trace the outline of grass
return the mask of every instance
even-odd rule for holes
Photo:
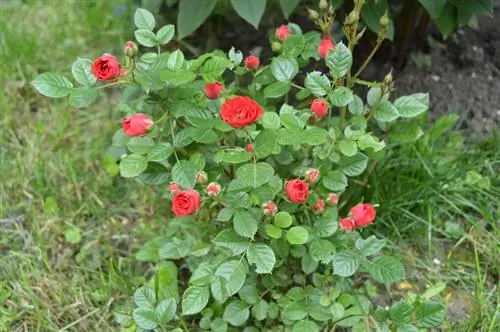
[[[113,95],[101,96],[99,104],[83,111],[74,111],[63,101],[54,101],[37,95],[28,83],[40,73],[50,71],[67,74],[71,63],[79,56],[93,58],[105,52],[120,54],[120,46],[129,36],[131,10],[117,1],[82,2],[74,0],[60,6],[54,2],[30,1],[26,4],[13,2],[0,10],[0,80],[3,90],[0,98],[0,331],[109,331],[118,329],[113,322],[113,311],[127,301],[134,288],[142,282],[146,268],[132,258],[136,247],[157,232],[161,222],[161,203],[155,203],[158,195],[145,186],[110,175],[106,171],[103,155],[113,134],[119,127],[120,114],[116,110]],[[388,237],[394,250],[402,255],[407,262],[410,281],[425,286],[445,281],[448,287],[442,293],[450,308],[449,329],[458,331],[493,330],[500,319],[498,279],[500,178],[500,154],[497,136],[483,142],[462,142],[455,129],[445,133],[437,126],[416,146],[406,148],[390,147],[388,159],[382,160],[370,179],[371,189],[368,194],[373,202],[379,202],[380,225],[375,231]]]

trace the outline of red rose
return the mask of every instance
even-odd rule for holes
[[[339,224],[340,228],[346,231],[351,231],[355,229],[356,225],[354,220],[350,218],[345,218],[341,220]]]
[[[248,69],[251,70],[258,68],[260,64],[260,60],[257,56],[251,55],[245,59],[245,64]]]
[[[247,152],[252,153],[253,151],[253,145],[252,144],[248,144],[247,147]]]
[[[374,208],[371,204],[365,203],[360,203],[353,207],[350,211],[352,218],[355,222],[356,227],[362,227],[370,224],[374,221],[376,214],[376,212]]]
[[[272,216],[276,215],[277,211],[277,207],[275,203],[273,201],[269,201],[263,204],[263,211],[264,215]]]
[[[193,213],[197,211],[200,206],[200,194],[196,191],[192,189],[187,190],[179,192],[174,195],[172,202],[172,210],[177,217],[185,216]]]
[[[328,202],[332,205],[336,205],[338,203],[339,199],[338,195],[333,193],[330,193],[328,196]]]
[[[182,190],[179,184],[175,183],[176,182],[171,182],[169,185],[169,189],[170,193],[174,194],[178,194],[177,193],[182,191]]]
[[[214,197],[219,195],[221,191],[221,187],[219,184],[212,182],[207,187],[206,192],[207,190],[207,195],[211,197]]]
[[[314,114],[320,118],[321,118],[327,115],[328,113],[328,105],[324,99],[320,98],[313,100],[313,102],[311,104],[311,110]]]
[[[311,183],[318,181],[320,173],[318,169],[313,168],[311,169],[310,169],[305,172],[306,180]]]
[[[319,47],[318,48],[318,52],[321,58],[325,58],[329,52],[334,50],[335,46],[333,42],[327,37],[325,37],[320,43]]]
[[[221,111],[220,115],[223,120],[233,128],[240,128],[251,124],[255,122],[258,118],[264,114],[262,109],[257,102],[252,99],[248,97],[243,97],[239,96],[226,101],[222,105]]]
[[[294,179],[287,182],[285,187],[285,191],[288,198],[291,202],[296,203],[303,203],[307,198],[309,190],[309,185],[305,182],[301,180],[297,179]]]
[[[291,30],[285,25],[280,25],[276,30],[275,34],[276,38],[283,42],[291,33]]]
[[[154,122],[147,116],[143,114],[135,114],[123,120],[123,129],[125,133],[129,136],[143,136],[147,134],[149,129],[153,126]]]
[[[220,94],[223,90],[222,84],[217,81],[213,82],[215,83],[208,83],[206,84],[204,89],[206,96],[210,99],[218,99]]]
[[[109,54],[105,54],[93,61],[92,66],[93,72],[98,80],[111,81],[115,80],[119,76],[123,75],[123,72],[117,58]]]
[[[312,209],[315,214],[319,214],[323,213],[325,205],[325,201],[319,198],[318,197],[317,202],[313,207],[312,205]]]

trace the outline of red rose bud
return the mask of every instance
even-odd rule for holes
[[[335,46],[333,42],[327,37],[325,37],[320,43],[319,47],[318,48],[318,54],[319,54],[321,58],[325,58],[329,52],[334,50]]]
[[[308,195],[309,189],[309,185],[305,182],[301,180],[297,179],[293,179],[293,180],[288,181],[285,186],[285,192],[288,199],[293,203],[302,203],[306,201]]]
[[[196,175],[196,181],[195,179],[196,184],[205,184],[207,182],[208,178],[207,173],[203,171],[198,171]]]
[[[263,211],[264,215],[272,216],[276,215],[278,209],[277,208],[276,204],[272,201],[268,201],[268,202],[263,204]]]
[[[253,145],[252,144],[248,144],[247,147],[247,152],[248,152],[252,153],[253,151]]]
[[[223,90],[222,84],[217,81],[213,82],[215,83],[207,83],[205,86],[204,91],[206,95],[209,99],[218,99],[220,94]]]
[[[260,60],[257,56],[251,55],[245,59],[245,63],[246,67],[250,70],[256,69],[258,68],[260,64]]]
[[[305,172],[306,180],[311,183],[318,181],[320,173],[318,169],[312,168],[314,169],[310,169]]]
[[[123,125],[123,130],[127,136],[143,136],[147,135],[149,129],[153,126],[154,122],[146,115],[142,114],[135,114],[128,117],[124,118]]]
[[[276,30],[275,34],[276,38],[283,42],[291,33],[291,30],[285,25],[280,25]]]
[[[339,198],[337,194],[331,193],[328,196],[328,202],[329,204],[334,206],[335,204],[336,206],[339,200]]]
[[[209,184],[206,189],[207,193],[208,196],[213,197],[217,196],[219,195],[221,191],[221,186],[218,184],[213,182]]]
[[[312,205],[312,209],[315,214],[319,214],[323,213],[325,205],[325,201],[319,198],[318,197],[317,202],[313,207]]]
[[[221,116],[222,120],[234,128],[241,128],[248,125],[252,124],[258,120],[264,113],[262,109],[258,103],[254,100],[248,97],[243,97],[239,96],[226,101],[222,104],[220,116]]]
[[[195,212],[199,209],[200,205],[200,195],[196,190],[190,189],[185,191],[181,191],[175,194],[172,201],[172,210],[177,217],[185,216],[191,214]]]
[[[371,224],[374,220],[376,216],[376,212],[374,208],[371,204],[365,203],[360,203],[353,207],[350,211],[352,218],[355,222],[356,227],[362,227]]]
[[[346,231],[351,231],[355,229],[356,225],[354,220],[350,218],[343,218],[339,223],[340,228]]]
[[[173,182],[169,184],[169,189],[170,193],[175,194],[176,194],[181,191],[182,191],[182,190],[179,184],[178,184],[174,182]]]
[[[322,118],[328,114],[328,106],[327,102],[323,99],[321,98],[320,98],[313,100],[313,102],[311,104],[311,110],[317,117]]]
[[[92,62],[92,69],[95,76],[98,80],[110,81],[114,81],[117,77],[122,76],[123,72],[117,58],[109,54],[105,54]]]
[[[125,44],[123,52],[126,56],[131,57],[135,56],[138,52],[138,47],[136,43],[132,41],[127,41]]]

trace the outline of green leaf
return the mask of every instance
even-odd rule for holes
[[[279,81],[286,82],[290,82],[293,77],[298,73],[299,69],[298,63],[295,59],[282,56],[274,58],[271,64],[271,70],[274,77]]]
[[[264,229],[267,235],[272,238],[274,239],[278,239],[282,237],[282,230],[274,225],[272,224],[266,224],[264,227]]]
[[[384,239],[378,239],[373,235],[365,239],[359,238],[356,242],[356,248],[359,249],[361,255],[366,256],[370,256],[375,254],[379,252],[386,244],[386,240]]]
[[[306,332],[304,331],[311,332],[318,332],[319,330],[318,326],[317,325],[314,321],[310,320],[303,320],[298,322],[293,325],[292,332]]]
[[[446,4],[447,0],[418,0],[421,4],[427,11],[432,18],[435,19],[440,16],[440,15],[444,8]]]
[[[318,96],[323,96],[327,95],[330,91],[331,87],[330,81],[327,76],[317,71],[313,71],[315,72],[310,73],[306,76],[304,84],[307,90],[308,89],[313,95]]]
[[[212,144],[216,142],[220,138],[212,128],[189,128],[189,133],[194,140],[195,141],[199,143],[206,144]]]
[[[301,35],[296,35],[292,34],[287,37],[283,44],[283,55],[286,56],[294,58],[298,57],[303,51],[305,46],[306,42],[305,38]]]
[[[347,106],[349,103],[353,101],[354,97],[352,90],[346,87],[341,86],[336,88],[335,89],[329,97],[329,99],[334,106],[339,107]]]
[[[399,326],[397,332],[419,332],[419,329],[414,326],[410,324],[404,324],[406,325]]]
[[[292,224],[293,220],[293,219],[292,215],[288,212],[284,211],[279,211],[274,218],[274,224],[279,227],[282,228],[287,228]]]
[[[213,57],[206,61],[200,70],[200,72],[207,81],[213,81],[218,79],[224,72],[228,68],[232,66],[232,62],[228,59],[224,57],[220,56],[215,56],[217,57]]]
[[[356,252],[352,250],[343,250],[335,255],[333,260],[333,264],[334,274],[344,277],[352,276],[357,270],[359,266],[359,262],[358,257]]]
[[[167,181],[170,177],[170,173],[164,165],[160,163],[154,162],[149,162],[147,168],[144,172],[139,175],[139,179],[144,183],[150,185],[158,185],[163,183]]]
[[[288,320],[295,321],[300,320],[306,317],[307,316],[306,307],[304,303],[300,302],[291,302],[285,306],[282,313],[284,318]]]
[[[455,29],[458,24],[457,19],[457,8],[450,3],[448,1],[445,6],[442,10],[439,16],[435,20],[436,24],[443,35],[446,39]]]
[[[73,64],[71,69],[73,76],[77,82],[86,87],[91,87],[96,83],[97,79],[93,73],[92,68],[92,62],[88,59],[78,58]]]
[[[419,327],[425,328],[436,327],[440,326],[444,319],[446,314],[446,310],[444,306],[440,303],[435,301],[429,301],[419,305],[416,309],[415,316],[415,324]]]
[[[171,144],[169,143],[158,143],[152,147],[149,151],[147,157],[148,161],[162,161],[168,158],[173,152],[173,148]]]
[[[119,167],[120,167],[120,172],[121,176],[126,178],[133,177],[137,176],[146,170],[148,165],[147,159],[143,156],[138,154],[130,154],[121,159]]]
[[[234,230],[230,229],[225,229],[215,236],[212,242],[216,245],[225,248],[230,249],[234,255],[238,255],[244,252],[248,248],[249,244],[248,240],[238,235]]]
[[[94,88],[79,88],[72,90],[68,101],[71,106],[77,108],[84,108],[88,106],[94,102],[98,98],[99,94],[98,89]]]
[[[266,4],[266,0],[255,0],[251,1],[241,0],[231,0],[231,4],[240,17],[242,18],[250,24],[256,29],[258,29],[260,21],[262,17],[265,10]]]
[[[156,303],[156,297],[155,292],[150,288],[145,286],[136,290],[134,294],[134,300],[135,304],[139,307],[146,308],[154,308]]]
[[[372,106],[380,101],[384,100],[387,101],[388,99],[388,95],[386,94],[385,93],[382,97],[382,91],[380,87],[377,86],[375,87],[370,88],[367,94],[367,102],[369,106]]]
[[[82,237],[81,236],[81,232],[79,228],[75,227],[71,227],[64,234],[66,242],[70,243],[71,244],[76,244],[80,242]]]
[[[266,245],[261,243],[252,243],[248,246],[247,253],[247,259],[249,264],[255,264],[256,266],[255,272],[259,274],[266,274],[271,273],[274,266],[276,262],[276,258],[272,249]]]
[[[349,112],[353,115],[362,115],[364,112],[364,106],[363,101],[359,96],[355,95],[354,94],[353,99],[348,105],[348,108]]]
[[[232,164],[236,164],[244,162],[250,160],[252,156],[252,154],[246,151],[229,151],[219,150],[214,156],[214,160],[218,163]]]
[[[251,311],[253,316],[257,321],[261,321],[265,319],[267,315],[267,313],[269,306],[267,302],[265,300],[261,299],[256,303],[252,306],[252,310]]]
[[[373,260],[372,264],[369,265],[368,270],[374,279],[382,283],[389,284],[393,283],[403,278],[405,274],[405,270],[403,265],[396,257],[388,256],[378,256]]]
[[[167,68],[174,71],[177,71],[182,68],[185,58],[184,59],[184,55],[181,50],[176,50],[169,55],[167,63]]]
[[[373,117],[377,120],[383,122],[391,122],[395,120],[399,117],[399,113],[397,108],[390,102],[387,100],[383,100],[372,110],[373,114]]]
[[[305,244],[308,240],[309,238],[309,234],[306,228],[305,228],[301,226],[293,226],[286,234],[286,238],[289,243],[295,245]]]
[[[280,5],[283,13],[286,19],[288,19],[290,15],[297,6],[299,4],[300,0],[280,0]]]
[[[215,276],[226,279],[225,284],[228,296],[231,296],[237,293],[243,286],[245,282],[246,278],[247,272],[246,268],[244,264],[238,260],[232,260],[234,261],[225,262],[220,265],[215,272]]]
[[[189,280],[190,284],[198,286],[202,286],[207,285],[211,283],[215,280],[214,270],[210,263],[208,262],[203,262],[198,265],[198,266],[194,271],[191,276]]]
[[[193,188],[195,183],[197,170],[195,166],[191,162],[183,160],[180,160],[173,166],[172,171],[172,181],[178,183],[181,187],[186,188]]]
[[[233,221],[233,225],[234,229],[238,235],[249,238],[253,240],[254,236],[257,231],[258,227],[258,222],[251,213],[246,211],[236,210],[235,215]]]
[[[156,40],[158,44],[166,44],[171,41],[175,33],[175,29],[174,25],[170,24],[167,24],[158,30],[155,36]]]
[[[266,98],[276,98],[280,97],[284,95],[289,91],[291,87],[291,83],[289,82],[285,82],[277,81],[265,87],[264,92],[265,99]]]
[[[358,146],[361,150],[372,149],[376,152],[380,151],[381,150],[385,147],[385,142],[383,141],[378,141],[378,138],[373,138],[375,137],[371,134],[367,133],[362,136],[358,139]]]
[[[347,177],[342,173],[338,171],[332,171],[327,174],[322,180],[323,185],[328,189],[335,192],[339,192],[343,190],[347,187],[348,182],[347,181]]]
[[[187,288],[183,295],[182,300],[182,315],[192,315],[201,312],[205,308],[208,303],[209,297],[210,295],[208,286],[191,286]]]
[[[370,29],[376,33],[378,33],[380,29],[380,19],[384,14],[387,10],[391,14],[391,10],[388,4],[388,0],[379,0],[377,1],[370,1],[365,4],[362,11],[361,15],[363,20]],[[394,21],[390,20],[388,28],[388,32],[386,38],[392,41],[394,38]]]
[[[156,321],[157,317],[156,313],[153,309],[149,308],[137,308],[133,311],[132,316],[135,322],[139,327],[144,329],[146,330],[150,330],[155,329],[158,325]]]
[[[392,321],[398,325],[402,325],[410,322],[412,317],[412,308],[413,310],[411,303],[409,303],[403,300],[400,301],[393,304],[390,310],[390,317]]]
[[[177,16],[177,20],[178,36],[180,40],[193,32],[203,23],[213,10],[218,0],[206,0],[202,1],[184,0],[179,0],[179,12]]]
[[[164,70],[160,72],[160,79],[165,82],[171,85],[176,86],[177,86],[192,82],[196,78],[196,74],[192,72],[182,70],[180,71]]]
[[[70,80],[66,77],[61,75],[50,73],[44,73],[39,76],[33,81],[31,83],[37,90],[37,91],[46,96],[52,98],[60,98],[68,96],[72,91],[73,85]]]
[[[256,188],[267,183],[274,174],[274,170],[273,167],[266,163],[260,162],[262,163],[250,164],[244,165],[237,169],[236,174],[236,178],[241,180],[246,184],[255,188]]]
[[[243,53],[240,51],[236,51],[234,47],[231,47],[231,48],[228,53],[228,57],[231,62],[235,65],[237,66],[238,65],[243,61]]]
[[[402,143],[408,143],[416,141],[424,135],[423,131],[417,124],[411,123],[403,123],[395,125],[391,128],[389,133],[389,137],[392,141]]]
[[[308,275],[316,271],[319,265],[319,262],[315,260],[307,253],[305,253],[301,258],[301,267],[303,272],[307,275]]]
[[[173,319],[175,315],[177,309],[177,305],[175,300],[172,298],[167,298],[158,304],[158,305],[155,309],[156,315],[157,317],[157,321],[160,325],[164,325]]]
[[[326,64],[334,77],[339,78],[345,76],[350,69],[352,65],[353,61],[352,55],[348,48],[344,44],[343,42],[339,42],[336,46],[333,52],[329,52],[329,53],[325,59]]]
[[[327,140],[327,132],[325,129],[316,127],[309,127],[305,130],[304,135],[304,142],[301,143],[305,143],[309,145],[319,145],[324,144]]]
[[[354,156],[358,152],[357,145],[355,141],[347,140],[343,140],[339,142],[338,145],[340,152],[346,156],[350,157]]]
[[[325,264],[329,263],[333,258],[336,251],[335,245],[331,242],[325,239],[319,239],[311,242],[310,248],[309,249],[309,253],[312,259],[319,262],[320,261]]]
[[[133,137],[128,141],[127,146],[130,151],[134,153],[140,154],[144,154],[149,152],[154,146],[155,144],[153,140],[149,137],[145,136],[143,137]]]
[[[140,29],[153,30],[155,26],[155,19],[152,13],[145,9],[139,8],[135,11],[134,18],[134,22],[137,28]]]
[[[215,277],[215,280],[210,284],[210,288],[212,292],[213,298],[217,301],[224,303],[230,296],[228,292],[226,280],[224,278],[220,277]]]
[[[402,96],[394,101],[394,105],[397,109],[401,117],[409,118],[418,116],[427,111],[428,106],[415,98],[416,97],[410,96]]]
[[[189,254],[190,248],[190,244],[186,241],[179,240],[178,238],[173,238],[172,241],[166,242],[159,250],[159,254],[160,258],[167,259],[179,259],[185,257]]]
[[[350,177],[361,175],[365,170],[368,164],[368,157],[361,153],[359,153],[354,156],[350,157],[342,157],[340,161],[340,171],[346,175]]]
[[[135,39],[142,45],[148,47],[153,47],[157,44],[155,35],[152,31],[144,29],[139,29],[134,32]]]
[[[265,129],[279,129],[281,125],[281,123],[280,118],[278,114],[274,112],[266,112],[260,117],[259,121]]]
[[[223,316],[223,320],[227,322],[233,326],[243,326],[248,319],[250,315],[250,311],[248,305],[241,301],[231,301],[225,308]]]
[[[324,212],[322,216],[314,224],[314,228],[315,232],[318,236],[322,238],[329,237],[337,231],[338,227],[338,207],[336,206],[334,207],[326,207]]]

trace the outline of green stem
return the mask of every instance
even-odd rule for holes
[[[378,39],[377,42],[376,46],[374,47],[369,55],[353,77],[353,79],[357,79],[357,78],[363,71],[371,61],[373,57],[380,47],[382,43],[383,40]]]

